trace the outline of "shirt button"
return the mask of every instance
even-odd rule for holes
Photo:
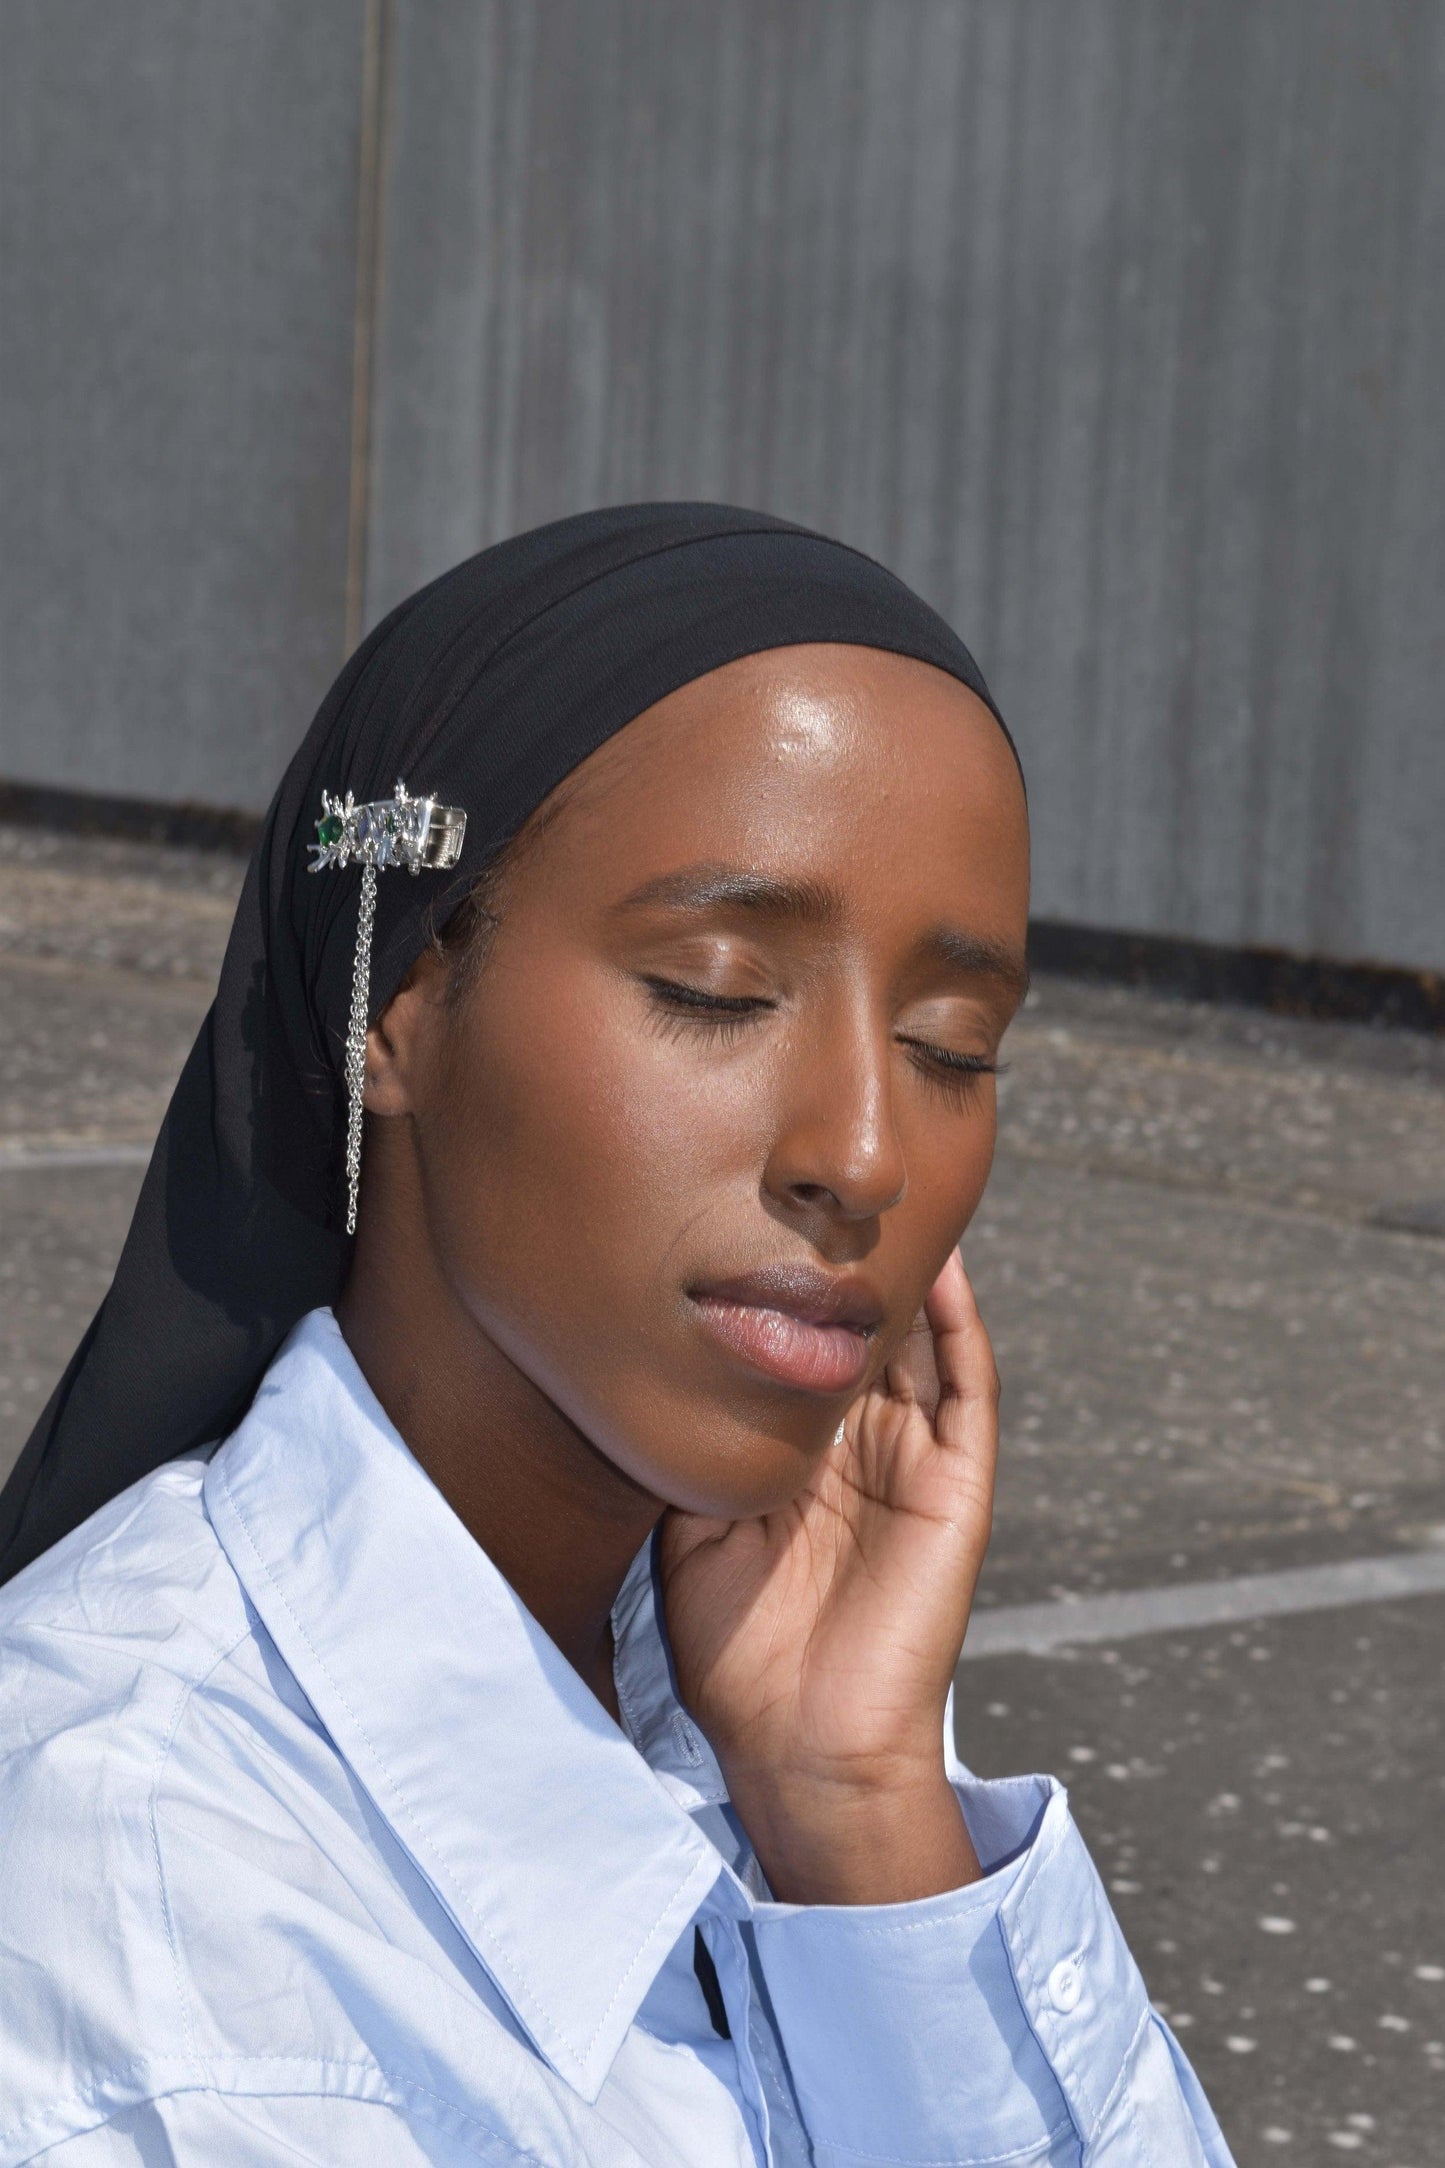
[[[1068,2014],[1074,2010],[1080,1998],[1082,1985],[1079,1969],[1073,1961],[1066,1959],[1055,1964],[1048,1978],[1048,1992],[1054,2007],[1061,2014]]]

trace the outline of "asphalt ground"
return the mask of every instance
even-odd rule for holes
[[[1327,2163],[1346,2155],[1387,2168],[1433,2168],[1445,2158],[1445,1145],[1445,1040],[1191,1005],[1045,977],[1009,1037],[996,1173],[965,1249],[1006,1380],[997,1530],[979,1601],[1000,1651],[965,1658],[957,1698],[960,1748],[982,1772],[1048,1767],[1063,1777],[1154,1996],[1190,2050],[1240,2162]],[[214,983],[242,870],[229,858],[0,827],[0,1471],[8,1466],[107,1284],[157,1123]],[[1349,1561],[1405,1558],[1438,1592],[1343,1603]],[[1067,1638],[1100,1597],[1137,1592],[1146,1630]],[[1067,1604],[1040,1654],[1008,1645],[1018,1606]],[[1229,1618],[1184,1628],[1193,1589],[1227,1583]],[[1281,1612],[1252,1591],[1302,1589]]]

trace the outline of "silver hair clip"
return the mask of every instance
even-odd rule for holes
[[[349,790],[343,799],[322,791],[322,817],[315,823],[317,840],[308,846],[313,854],[311,873],[358,863],[363,867],[345,1060],[348,1107],[346,1166],[348,1189],[347,1234],[355,1234],[360,1167],[371,951],[379,868],[403,867],[415,876],[423,870],[447,870],[458,864],[465,835],[465,810],[440,804],[429,797],[412,797],[399,778],[392,798],[357,804]]]

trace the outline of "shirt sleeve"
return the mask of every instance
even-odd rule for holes
[[[1019,2152],[1034,2160],[1115,2168],[1233,2168],[1223,2137],[1183,2052],[1154,2011],[1060,1787],[1048,1776],[984,1782],[956,1769],[953,1781],[986,1875],[974,1885],[915,1903],[873,1907],[758,1905],[753,1919],[758,1958],[819,2168],[860,2168],[883,2161],[955,2168]]]

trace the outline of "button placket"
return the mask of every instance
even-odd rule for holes
[[[731,2044],[736,2055],[743,2099],[751,2122],[750,2136],[760,2165],[772,2161],[769,2110],[754,2055],[752,2029],[754,2012],[751,1972],[738,1919],[703,1912],[701,1919],[702,1933],[715,1965],[731,2032]]]

